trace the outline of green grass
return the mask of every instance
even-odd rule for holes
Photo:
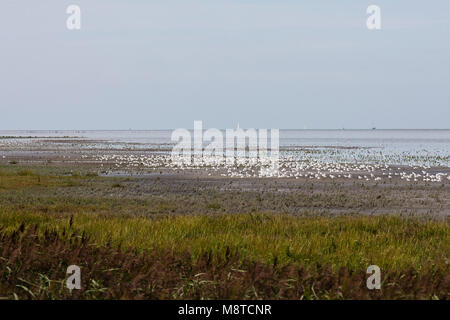
[[[79,185],[80,183],[76,177],[54,176],[40,175],[30,170],[20,170],[14,173],[8,173],[0,172],[0,189],[7,190],[21,190],[33,188],[48,188],[70,186]]]
[[[240,252],[227,251],[226,257],[213,259],[211,251],[207,252],[196,259],[188,252],[176,252],[167,250],[125,251],[110,244],[99,246],[91,242],[87,236],[74,233],[61,233],[28,226],[22,225],[12,232],[0,231],[0,246],[2,253],[0,257],[0,291],[1,299],[197,299],[362,299],[449,299],[450,285],[448,278],[448,270],[428,268],[419,271],[409,268],[401,273],[383,269],[381,276],[381,290],[367,290],[366,281],[368,276],[365,269],[357,271],[350,271],[344,268],[332,270],[329,265],[321,266],[309,266],[292,264],[285,266],[273,263],[264,263],[241,258]],[[77,264],[82,269],[81,290],[68,290],[65,286],[67,266]]]
[[[300,217],[273,214],[269,215],[259,214],[229,215],[174,216],[154,218],[109,216],[85,213],[74,215],[72,225],[69,229],[70,216],[64,215],[32,214],[13,212],[2,212],[0,216],[0,224],[5,231],[15,230],[22,223],[28,225],[39,224],[43,229],[55,230],[61,233],[67,228],[76,233],[85,233],[96,243],[100,245],[110,241],[115,245],[139,250],[154,249],[168,249],[173,252],[190,251],[195,258],[210,250],[214,256],[224,256],[227,248],[237,251],[245,258],[272,263],[276,260],[280,264],[294,263],[315,266],[328,264],[335,268],[344,267],[350,270],[363,270],[373,263],[392,272],[405,270],[412,267],[417,270],[426,269],[448,269],[448,252],[450,252],[450,236],[448,222],[426,221],[410,218],[382,216]]]
[[[199,257],[205,252],[210,252],[216,257],[223,257],[229,248],[244,258],[269,263],[287,264],[292,263],[313,267],[327,264],[336,269],[343,267],[349,270],[365,270],[369,265],[374,264],[392,272],[413,268],[418,271],[427,269],[449,271],[450,227],[448,220],[427,219],[393,215],[369,216],[349,214],[321,215],[306,211],[300,216],[279,213],[229,214],[224,204],[232,201],[234,194],[223,194],[222,203],[210,195],[194,198],[177,198],[172,195],[122,198],[120,194],[128,189],[128,181],[113,178],[97,177],[89,171],[73,176],[64,173],[54,174],[46,167],[24,167],[0,166],[0,228],[7,232],[15,230],[23,223],[28,226],[39,224],[41,230],[55,230],[62,234],[64,230],[79,234],[84,233],[99,246],[111,241],[116,246],[142,251],[156,249],[166,249],[175,253],[190,251],[194,257]],[[175,215],[170,213],[184,209],[201,208],[207,206],[209,214],[195,215]],[[289,207],[288,198],[280,198],[282,203]],[[69,228],[69,221],[73,215],[73,223]]]

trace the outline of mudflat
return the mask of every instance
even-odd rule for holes
[[[292,165],[290,160],[282,159],[283,177],[256,177],[249,168],[239,171],[213,166],[181,168],[169,166],[159,152],[139,156],[135,150],[109,151],[94,149],[81,150],[77,142],[73,151],[52,141],[52,151],[33,142],[30,147],[3,146],[0,162],[0,272],[5,280],[0,283],[0,297],[10,299],[102,299],[106,298],[161,299],[418,299],[448,299],[450,290],[449,266],[450,238],[450,183],[447,166],[419,166],[359,164],[319,164],[315,162]],[[69,291],[65,287],[66,267],[74,263],[83,269],[82,290]],[[381,268],[383,285],[381,290],[368,290],[366,270],[371,264]]]

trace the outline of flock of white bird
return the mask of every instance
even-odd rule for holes
[[[195,163],[189,159],[183,162],[173,161],[170,152],[170,148],[156,152],[148,152],[140,151],[141,145],[137,148],[127,145],[127,150],[122,149],[122,146],[91,143],[80,141],[80,143],[63,143],[47,142],[43,139],[0,139],[0,156],[4,161],[8,152],[18,153],[18,151],[31,152],[38,152],[42,155],[49,151],[52,156],[56,155],[65,160],[72,157],[88,162],[96,162],[103,166],[112,167],[118,170],[128,170],[132,172],[141,172],[146,170],[165,169],[181,171],[186,170],[196,170],[209,175],[217,175],[242,178],[261,177],[271,177],[303,179],[354,179],[364,181],[377,181],[399,179],[408,182],[442,182],[450,179],[450,158],[448,151],[415,153],[411,152],[384,152],[380,149],[360,148],[356,150],[351,149],[303,147],[282,151],[278,160],[274,162],[272,158],[239,157],[230,161],[221,161],[214,157],[203,156],[200,162]]]
[[[429,172],[430,166],[404,166],[400,167],[383,164],[339,163],[321,161],[316,159],[306,160],[298,160],[288,157],[281,157],[277,162],[270,158],[239,158],[232,162],[220,161],[213,157],[204,159],[200,163],[188,162],[174,162],[169,154],[126,154],[107,154],[99,155],[95,158],[102,166],[106,164],[114,166],[118,169],[170,169],[179,171],[188,170],[202,170],[209,175],[216,175],[241,178],[267,177],[290,178],[302,178],[319,180],[324,179],[356,179],[366,181],[374,181],[400,179],[409,182],[423,181],[428,182],[441,182],[445,179],[450,180],[450,174],[443,172]]]

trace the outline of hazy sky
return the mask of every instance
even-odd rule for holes
[[[191,129],[194,120],[203,120],[205,127],[228,128],[240,123],[241,127],[272,128],[361,128],[450,128],[450,1],[334,0],[309,1],[259,0],[39,0],[0,0],[0,129],[156,129],[186,127]],[[66,7],[71,4],[80,5],[82,12],[82,26],[80,31],[69,31],[66,27]],[[366,27],[366,8],[372,4],[381,6],[382,31],[369,31]]]

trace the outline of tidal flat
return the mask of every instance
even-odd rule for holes
[[[101,176],[94,166],[88,165],[46,163],[41,165],[18,164],[3,163],[0,167],[0,229],[2,245],[0,272],[4,280],[0,286],[0,297],[10,299],[120,298],[143,299],[260,299],[384,299],[448,299],[450,290],[449,255],[450,250],[449,199],[449,184],[383,184],[341,181],[311,181],[295,179],[207,177],[193,173],[183,175],[158,172],[144,176]],[[79,264],[83,271],[83,289],[70,292],[64,287],[65,269],[70,264]],[[383,290],[367,290],[365,269],[370,265],[377,265],[382,269]]]
[[[410,156],[411,165],[369,161],[349,162],[314,160],[318,153],[328,159],[329,152],[366,152],[359,149],[327,147],[318,151],[311,147],[297,149],[303,158],[282,157],[281,177],[257,177],[250,167],[241,166],[237,171],[211,166],[181,168],[167,165],[163,146],[144,152],[128,145],[122,150],[99,147],[97,139],[59,138],[27,138],[21,139],[4,139],[0,146],[0,297],[4,299],[402,299],[450,299],[450,180],[447,154],[422,158]],[[69,291],[65,286],[66,268],[74,263],[82,269],[82,289]],[[368,290],[366,269],[371,265],[381,267],[382,290]]]

